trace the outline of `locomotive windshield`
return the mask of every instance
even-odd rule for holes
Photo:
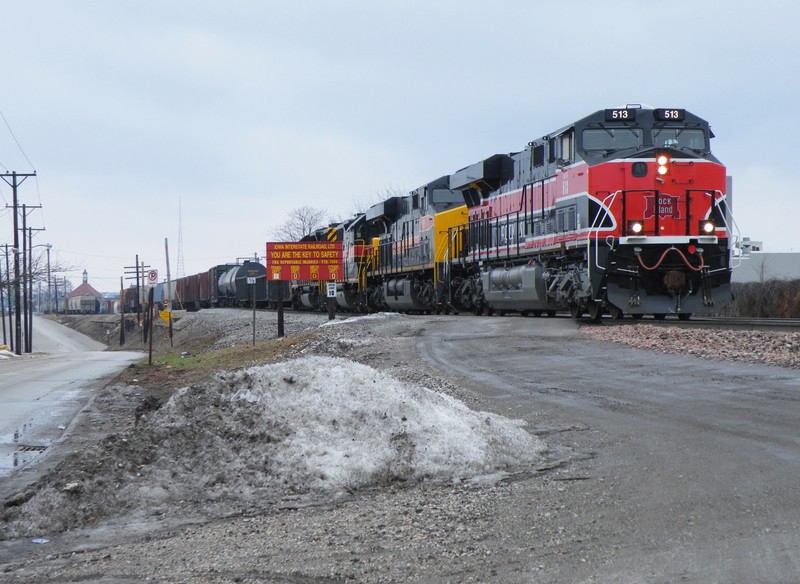
[[[585,129],[582,134],[582,146],[585,151],[605,151],[607,152],[632,148],[637,148],[643,145],[643,130],[639,128],[615,128],[605,127],[601,129]]]
[[[704,131],[700,129],[688,129],[684,127],[665,127],[652,129],[652,134],[653,144],[658,148],[662,147],[685,148],[696,150],[706,150],[706,143]]]

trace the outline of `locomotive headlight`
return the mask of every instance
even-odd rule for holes
[[[644,231],[644,226],[643,221],[639,220],[632,220],[628,221],[627,228],[629,234],[636,235],[642,235]]]
[[[716,227],[713,221],[709,220],[701,220],[699,224],[699,234],[710,235],[715,232]]]
[[[660,177],[666,175],[669,171],[669,156],[662,154],[658,155],[656,160],[657,164],[657,173]]]

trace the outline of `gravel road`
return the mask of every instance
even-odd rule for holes
[[[566,319],[395,316],[379,321],[365,319],[323,327],[326,315],[287,315],[287,334],[313,330],[313,336],[289,348],[286,357],[313,354],[351,359],[459,399],[471,408],[523,420],[548,447],[546,459],[509,475],[499,473],[451,483],[401,482],[326,496],[297,496],[212,510],[191,503],[165,514],[139,509],[58,533],[40,533],[50,542],[36,545],[29,536],[0,541],[2,581],[15,582],[551,582],[794,582],[800,561],[800,511],[796,507],[800,470],[793,412],[797,400],[796,337],[770,340],[770,365],[750,364],[745,332],[699,331],[699,339],[659,327],[636,326],[637,334],[617,338],[616,327],[582,327]],[[133,386],[101,393],[85,412],[96,432],[75,436],[70,448],[88,457],[101,432],[116,434],[130,427],[146,396]],[[195,337],[226,329],[217,347],[249,342],[252,333],[247,312],[212,310],[185,317],[180,330]],[[728,338],[734,350],[691,355],[686,347],[722,346]],[[274,337],[270,313],[259,313],[259,336]],[[20,503],[0,485],[7,509]],[[646,350],[624,346],[624,342],[651,343]]]

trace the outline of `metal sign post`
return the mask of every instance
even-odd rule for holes
[[[327,305],[329,320],[335,320],[336,300],[336,282],[327,282]]]
[[[256,277],[247,277],[246,281],[248,285],[252,287],[252,307],[253,311],[252,320],[252,341],[254,348],[256,344]]]

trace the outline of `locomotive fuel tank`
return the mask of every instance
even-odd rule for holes
[[[532,262],[528,264],[506,268],[497,268],[484,271],[481,275],[482,284],[485,297],[489,306],[499,310],[546,310],[555,309],[556,307],[548,305],[544,271],[541,265]]]
[[[411,279],[401,278],[403,279],[391,279],[386,281],[383,285],[384,300],[390,309],[398,311],[421,311],[430,310],[431,306],[426,302],[422,296],[422,291],[418,283]]]
[[[337,283],[336,290],[336,302],[338,307],[343,310],[346,311],[354,312],[358,310],[357,291],[355,287],[345,285],[341,283]]]
[[[299,299],[300,303],[304,309],[311,310],[318,310],[320,307],[320,298],[317,290],[315,288],[310,290],[301,292],[299,295]]]

